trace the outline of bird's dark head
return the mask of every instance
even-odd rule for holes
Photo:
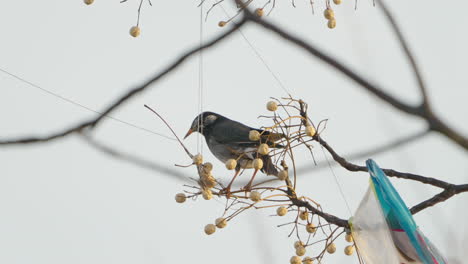
[[[200,114],[193,120],[191,127],[185,136],[184,139],[194,132],[198,132],[204,134],[203,131],[205,130],[209,130],[211,126],[215,123],[220,119],[224,117],[216,113],[210,112],[204,112]]]

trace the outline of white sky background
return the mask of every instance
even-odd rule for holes
[[[292,219],[269,217],[275,210],[253,211],[235,218],[228,227],[211,236],[203,234],[203,226],[223,214],[224,204],[200,199],[180,205],[174,202],[174,194],[183,190],[181,181],[109,157],[93,149],[76,135],[52,143],[0,148],[0,263],[167,263],[182,262],[205,263],[287,263],[294,252],[292,244],[296,239],[287,237],[290,227],[275,227]],[[0,67],[54,92],[99,111],[115,99],[159,70],[183,51],[199,43],[199,12],[194,1],[153,1],[153,8],[145,4],[141,19],[142,35],[135,40],[127,33],[136,20],[138,0],[131,0],[127,3],[97,0],[91,7],[77,1],[3,1],[0,5],[1,32]],[[282,40],[252,25],[242,30],[292,94],[310,103],[310,115],[315,121],[330,118],[324,137],[340,154],[352,153],[420,130],[425,126],[421,121],[402,115],[365,92],[340,74]],[[316,1],[316,15],[312,15],[307,1],[297,1],[297,8],[281,1],[269,18],[334,55],[366,77],[409,102],[417,103],[418,95],[415,81],[405,59],[379,10],[369,1],[360,1],[357,12],[350,0],[335,8],[338,26],[335,30],[329,30],[322,15],[323,1]],[[391,6],[421,66],[435,110],[453,126],[466,134],[468,127],[466,120],[466,68],[468,39],[466,33],[468,2],[392,1]],[[204,54],[204,107],[253,126],[266,124],[256,116],[266,113],[265,104],[270,96],[281,97],[285,94],[238,33]],[[0,72],[0,138],[47,134],[91,118],[94,114],[56,98]],[[170,135],[164,124],[142,106],[146,103],[155,108],[168,120],[179,135],[183,135],[197,113],[198,62],[196,57],[111,115],[142,127]],[[373,158],[383,167],[435,177],[454,183],[468,183],[468,165],[465,151],[437,134],[432,134],[421,140]],[[467,258],[466,246],[468,233],[466,225],[468,194],[462,194],[417,214],[416,220],[426,234],[447,257]],[[175,142],[107,119],[96,131],[96,138],[123,151],[172,167],[174,163],[188,163],[185,154]],[[329,168],[301,175],[299,191],[319,201],[325,210],[344,218],[349,216]],[[352,173],[334,167],[351,209],[355,210],[367,187],[368,177],[365,173]],[[391,179],[409,206],[432,196],[440,190],[421,184]],[[204,25],[206,39],[220,33],[217,22],[225,18],[221,9],[215,9]],[[341,252],[346,244],[339,242],[337,254],[326,258],[325,263],[358,263]],[[214,174],[228,181],[223,166],[204,149],[205,158],[215,164]],[[196,152],[196,137],[192,135],[187,144]],[[194,169],[176,169],[194,177]],[[315,148],[318,159],[324,160],[320,148]]]

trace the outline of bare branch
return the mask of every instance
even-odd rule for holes
[[[291,43],[292,43],[305,50],[309,53],[337,70],[358,84],[367,91],[393,106],[399,110],[412,115],[423,115],[422,109],[407,104],[403,102],[386,92],[380,87],[378,85],[374,84],[360,76],[360,75],[349,68],[335,58],[318,49],[314,45],[307,43],[303,40],[285,31],[276,25],[259,18],[252,14],[246,11],[246,17],[249,21],[257,24],[270,31],[275,33]]]
[[[429,112],[426,120],[427,120],[432,130],[436,131],[447,137],[447,138],[461,146],[466,150],[468,150],[468,138],[449,126],[432,112]]]
[[[464,136],[450,127],[431,111],[428,106],[426,90],[424,83],[416,63],[397,25],[385,5],[382,3],[384,13],[391,24],[413,68],[423,97],[423,104],[415,106],[408,104],[393,96],[376,84],[372,83],[330,55],[325,53],[314,46],[274,25],[252,14],[245,6],[238,12],[246,15],[240,21],[225,32],[202,46],[191,49],[179,57],[156,74],[140,85],[130,90],[112,103],[101,113],[95,118],[47,136],[0,140],[0,145],[8,145],[47,142],[69,135],[76,132],[80,132],[86,128],[93,129],[110,113],[138,94],[142,92],[174,70],[193,55],[216,44],[230,35],[241,27],[248,21],[259,25],[268,30],[277,34],[289,42],[303,49],[343,74],[351,80],[360,85],[363,89],[402,112],[426,120],[430,131],[436,131],[442,134],[468,151],[468,139]],[[412,213],[416,213],[426,208],[448,199],[456,194],[468,191],[468,184],[462,185],[456,185],[433,178],[387,169],[382,169],[387,175],[417,181],[444,189],[441,193],[411,208]],[[113,150],[88,138],[87,142],[98,150],[113,156],[166,174],[177,175],[174,171]],[[290,195],[291,202],[298,207],[305,207],[311,212],[320,216],[330,223],[343,227],[348,227],[348,221],[326,213],[307,202]],[[368,171],[367,167],[354,164],[349,162],[334,151],[331,146],[318,135],[312,137],[318,142],[332,155],[333,159],[343,167],[351,171]]]
[[[385,173],[388,176],[406,179],[417,181],[425,184],[429,184],[443,189],[448,188],[452,185],[451,184],[434,178],[422,176],[420,175],[409,173],[400,172],[395,170],[389,169],[382,169]],[[314,138],[330,153],[334,160],[340,164],[344,168],[350,171],[360,171],[367,172],[368,170],[366,166],[362,166],[354,164],[349,162],[338,154],[335,151],[327,142],[320,137],[317,134]]]
[[[426,111],[430,111],[429,103],[425,83],[418,65],[409,47],[409,46],[392,14],[386,5],[384,0],[379,0],[383,12],[385,17],[390,24],[399,42],[400,46],[404,52],[406,56],[409,61],[414,74],[417,80],[419,89],[422,97],[422,101],[421,103],[426,110]]]
[[[464,192],[468,192],[468,184],[464,184],[462,185],[452,185],[440,193],[427,200],[424,201],[412,207],[410,210],[412,214],[415,214],[427,208],[435,205],[441,202],[445,201],[455,195]]]
[[[372,147],[371,149],[364,150],[354,153],[346,154],[342,156],[348,160],[355,160],[364,158],[368,158],[375,155],[389,151],[410,143],[423,138],[425,135],[429,134],[430,130],[426,129],[412,134],[395,140],[376,147]],[[320,169],[324,168],[328,168],[328,162],[322,162],[316,165],[308,165],[298,168],[298,173],[303,173],[307,171]],[[336,165],[340,164],[335,163]]]
[[[374,147],[370,149],[348,154],[343,155],[346,159],[350,161],[359,159],[364,158],[368,158],[375,155],[389,151],[423,138],[425,135],[429,134],[430,130],[426,129],[418,132],[404,137],[377,147]],[[297,171],[298,176],[302,176],[305,172],[319,170],[325,168],[329,168],[329,162],[321,162],[317,164],[307,165],[298,168]],[[237,182],[237,184],[242,185],[247,184],[248,180],[247,180]],[[330,166],[340,166],[340,163],[331,163]],[[277,179],[273,179],[269,181],[273,181]]]
[[[255,23],[270,31],[275,33],[291,43],[303,49],[312,55],[340,72],[350,79],[358,84],[364,89],[401,112],[421,118],[427,122],[431,130],[436,131],[447,137],[449,139],[463,148],[468,151],[468,138],[464,136],[449,126],[437,116],[422,105],[418,106],[412,106],[403,102],[386,92],[379,86],[370,82],[343,64],[333,57],[320,50],[311,44],[306,42],[298,37],[287,32],[276,25],[259,18],[252,14],[247,9],[244,10],[246,18],[249,22]]]
[[[341,227],[349,228],[349,225],[347,220],[339,218],[333,215],[323,212],[312,206],[309,202],[305,201],[295,198],[291,198],[291,202],[295,205],[299,207],[304,207],[311,211],[313,213],[318,215],[324,219],[329,223],[331,223]]]
[[[233,26],[228,30],[222,34],[201,46],[193,48],[182,55],[173,62],[168,65],[161,71],[140,85],[132,89],[109,105],[101,114],[94,118],[63,130],[51,134],[46,136],[35,136],[13,139],[6,139],[0,140],[0,145],[26,144],[35,143],[42,143],[58,139],[69,135],[73,133],[81,131],[85,128],[94,128],[109,114],[131,98],[147,89],[151,85],[155,83],[177,68],[179,66],[187,59],[198,52],[213,46],[222,40],[229,36],[239,28],[243,26],[246,20],[244,18],[237,23],[233,23]]]
[[[399,178],[408,179],[421,182],[421,183],[428,184],[444,189],[442,192],[427,200],[422,202],[411,208],[411,213],[415,214],[426,208],[433,206],[438,203],[445,201],[457,194],[464,192],[468,192],[468,184],[456,185],[443,181],[437,179],[414,174],[409,173],[405,173],[390,169],[382,169],[387,176],[395,177]],[[336,153],[318,134],[315,138],[332,156],[335,161],[339,163],[343,167],[351,171],[368,171],[367,167],[353,164],[347,161]]]

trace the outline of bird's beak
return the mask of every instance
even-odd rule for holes
[[[184,138],[185,139],[191,134],[193,133],[193,130],[191,129],[190,128]]]

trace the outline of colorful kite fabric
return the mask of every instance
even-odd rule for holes
[[[366,164],[370,174],[370,185],[368,190],[353,218],[350,221],[353,236],[360,254],[366,264],[380,263],[387,264],[404,264],[408,263],[437,264],[446,264],[446,262],[438,251],[423,234],[417,226],[409,210],[385,174],[372,159],[368,159]]]

